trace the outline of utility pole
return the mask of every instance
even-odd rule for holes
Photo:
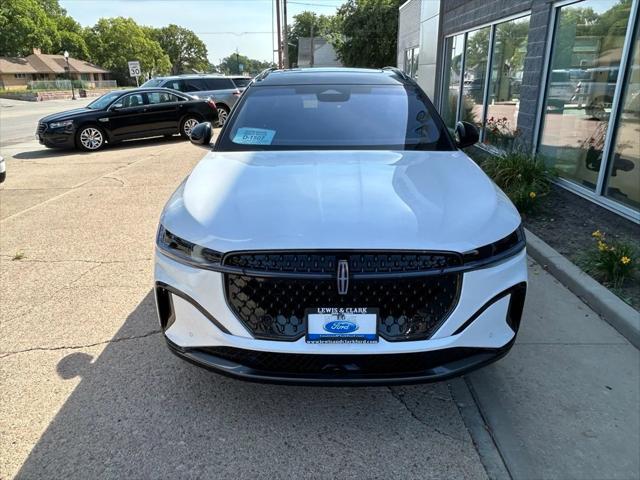
[[[313,22],[311,26],[310,37],[310,67],[314,67],[314,26]]]
[[[276,4],[276,12],[277,34],[277,38],[278,60],[278,68],[282,68],[283,64],[282,51],[282,34],[281,25],[280,4],[280,0],[275,0]]]
[[[288,43],[287,20],[287,0],[283,0],[283,22],[284,26],[283,37],[283,52],[284,68],[290,68],[290,61],[288,51]]]

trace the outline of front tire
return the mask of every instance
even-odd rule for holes
[[[88,125],[80,128],[76,136],[76,144],[79,149],[85,151],[96,151],[103,147],[105,143],[105,135],[102,129],[93,125]]]
[[[180,135],[187,140],[190,139],[191,130],[200,123],[200,118],[193,116],[186,116],[182,121],[180,127]]]
[[[229,109],[225,106],[221,105],[217,107],[218,118],[218,122],[217,120],[216,125],[218,127],[222,127],[226,121],[228,117],[229,113]]]

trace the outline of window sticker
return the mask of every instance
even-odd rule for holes
[[[273,139],[277,131],[265,129],[241,127],[237,131],[232,141],[237,144],[260,145],[271,145]]]

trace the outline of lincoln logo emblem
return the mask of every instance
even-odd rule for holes
[[[338,294],[342,295],[346,295],[348,291],[349,285],[349,266],[347,260],[339,260],[337,268],[337,286]]]

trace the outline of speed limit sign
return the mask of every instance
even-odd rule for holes
[[[139,61],[129,61],[128,64],[130,75],[132,77],[139,77],[141,74],[141,70]]]

